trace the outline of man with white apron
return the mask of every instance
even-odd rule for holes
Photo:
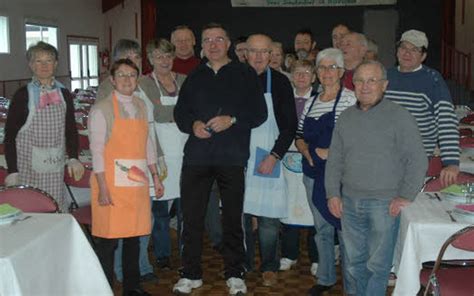
[[[278,240],[280,225],[280,219],[287,217],[287,185],[281,169],[280,159],[284,156],[294,137],[297,123],[293,91],[290,83],[286,76],[268,67],[270,57],[272,40],[266,35],[257,34],[249,37],[247,41],[248,47],[247,59],[249,63],[256,71],[259,76],[260,83],[265,86],[265,99],[268,111],[268,118],[261,126],[252,130],[250,145],[250,156],[247,168],[244,208],[245,218],[247,268],[253,269],[255,250],[255,244],[252,232],[252,216],[256,216],[258,223],[258,231],[261,255],[261,264],[260,268],[263,273],[263,284],[270,287],[276,283],[276,272],[279,268],[278,249]]]

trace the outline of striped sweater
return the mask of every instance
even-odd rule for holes
[[[397,68],[393,68],[388,71],[388,76],[389,84],[385,93],[385,97],[405,107],[415,118],[422,137],[424,147],[428,156],[431,156],[437,146],[439,147],[443,164],[445,165],[459,165],[459,156],[460,152],[459,145],[458,121],[454,111],[450,93],[444,80],[438,71],[422,65],[420,69],[413,72],[405,73],[400,72]]]

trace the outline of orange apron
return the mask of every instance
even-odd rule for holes
[[[148,124],[146,119],[124,119],[120,117],[117,98],[114,93],[113,98],[114,121],[111,135],[104,148],[105,177],[107,186],[114,205],[100,206],[98,202],[99,191],[95,173],[91,177],[92,234],[97,237],[110,238],[121,238],[139,236],[150,234],[151,230],[151,209],[147,174],[146,151],[148,132]]]

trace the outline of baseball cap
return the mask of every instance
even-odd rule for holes
[[[404,32],[401,37],[400,42],[405,41],[409,42],[416,46],[417,47],[421,48],[422,47],[428,48],[428,40],[425,33],[421,31],[415,30],[409,30],[405,32]]]

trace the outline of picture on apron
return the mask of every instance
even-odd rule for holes
[[[115,186],[122,187],[134,187],[148,185],[149,180],[147,174],[145,173],[146,169],[146,159],[115,159]]]

